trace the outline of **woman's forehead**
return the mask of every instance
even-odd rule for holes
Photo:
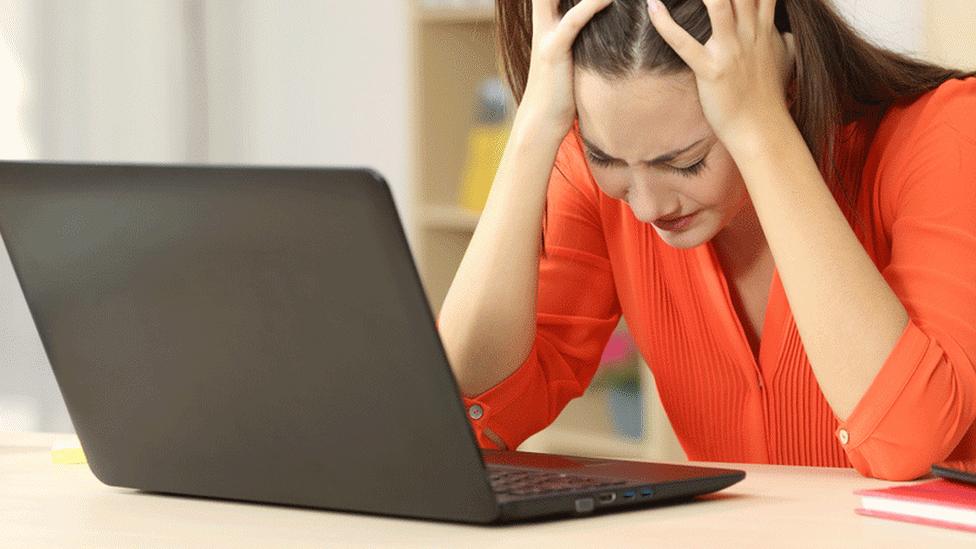
[[[626,160],[642,159],[685,147],[711,133],[701,108],[694,80],[690,73],[665,75],[643,72],[631,77],[607,78],[590,71],[576,71],[575,92],[581,132],[586,139],[608,155]]]

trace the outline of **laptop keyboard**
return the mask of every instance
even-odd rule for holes
[[[628,482],[624,480],[594,477],[542,470],[528,469],[496,468],[489,466],[488,471],[492,487],[497,494],[507,494],[519,496],[591,490],[591,489],[624,485]]]

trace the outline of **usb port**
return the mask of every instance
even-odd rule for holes
[[[625,499],[630,499],[635,497],[636,496],[636,492],[632,490],[628,491],[626,491],[622,494]]]
[[[648,497],[652,495],[652,492],[651,488],[642,488],[640,492],[641,497]]]
[[[605,504],[612,503],[616,498],[616,493],[605,493],[598,496],[598,500],[601,504]]]

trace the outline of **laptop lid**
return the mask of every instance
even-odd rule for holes
[[[107,484],[145,490],[439,519],[488,522],[498,517],[498,506],[487,480],[386,183],[377,173],[364,169],[307,169],[65,164],[0,162],[0,229],[69,412],[95,475]]]

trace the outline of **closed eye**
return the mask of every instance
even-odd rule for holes
[[[587,155],[590,162],[595,165],[602,167],[608,167],[612,165],[613,161],[600,156],[595,155],[591,152],[588,152]]]
[[[668,170],[685,177],[693,177],[699,174],[704,170],[706,166],[705,162],[706,158],[704,157],[690,166],[682,167],[667,165]],[[618,165],[615,161],[600,156],[588,151],[587,158],[593,165],[605,168]]]
[[[706,167],[705,159],[704,156],[701,160],[689,166],[680,168],[671,166],[668,167],[674,172],[685,177],[694,177],[701,173]]]

